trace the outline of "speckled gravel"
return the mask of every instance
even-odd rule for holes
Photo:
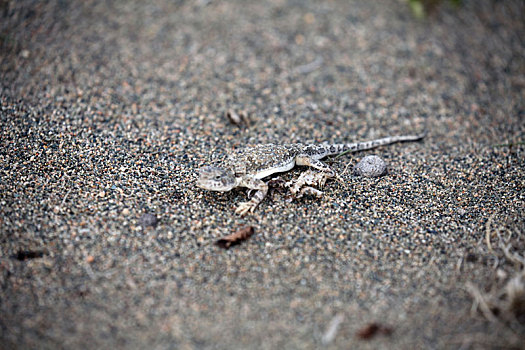
[[[525,242],[524,67],[523,1],[466,1],[458,10],[443,4],[428,20],[415,20],[403,1],[164,1],[0,1],[0,343],[3,348],[74,349],[126,348],[191,349],[314,349],[322,346],[335,349],[479,348],[518,347],[524,336],[471,310],[472,299],[464,287],[468,281],[487,291],[515,268],[494,245],[492,253],[486,243],[488,221],[510,243]],[[261,143],[322,142],[351,142],[425,130],[429,132],[423,142],[396,144],[372,151],[389,165],[389,173],[377,179],[352,175],[352,168],[367,152],[327,160],[345,181],[328,181],[321,200],[308,196],[288,202],[285,194],[274,190],[253,214],[240,219],[232,210],[247,197],[243,190],[215,194],[194,187],[197,167],[219,161],[229,149]],[[217,239],[252,225],[256,233],[243,244],[224,250],[214,244]],[[355,333],[374,322],[393,328],[393,334],[361,341]],[[229,109],[245,115],[249,123],[236,126],[226,117]],[[338,314],[342,319],[334,335],[324,334]],[[298,176],[302,168],[283,175],[285,181]]]

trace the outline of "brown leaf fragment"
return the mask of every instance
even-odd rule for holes
[[[385,335],[389,335],[393,332],[392,328],[373,322],[361,328],[356,334],[356,336],[360,339],[364,340],[368,340],[375,336],[380,334]]]
[[[221,238],[217,240],[216,245],[220,247],[228,250],[231,246],[239,244],[243,241],[247,239],[254,234],[254,228],[251,226],[247,226],[242,228],[236,232],[230,235]]]

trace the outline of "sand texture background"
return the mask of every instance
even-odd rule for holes
[[[250,349],[459,349],[521,348],[525,343],[524,206],[525,4],[521,1],[464,1],[458,9],[445,2],[424,19],[415,18],[405,1],[205,1],[4,1],[0,1],[0,345],[4,349]],[[399,144],[328,160],[344,181],[328,181],[322,198],[290,199],[287,193],[273,190],[253,214],[240,218],[233,210],[248,195],[243,189],[220,194],[195,188],[196,168],[219,161],[232,149],[263,143],[359,141],[425,130],[429,133],[422,142]],[[350,170],[363,156],[376,154],[388,162],[388,174],[373,179],[357,176]],[[214,245],[216,239],[252,225],[256,234],[241,244],[226,250]],[[249,121],[237,126],[226,117],[230,109]],[[297,177],[303,168],[284,174],[285,179]],[[380,326],[374,335],[371,324]]]

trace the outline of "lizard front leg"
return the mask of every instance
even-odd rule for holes
[[[254,210],[260,203],[265,197],[268,191],[268,185],[262,180],[251,177],[243,177],[239,185],[256,191],[250,201],[241,203],[239,205],[235,211],[238,214],[242,216],[249,212],[253,212]]]

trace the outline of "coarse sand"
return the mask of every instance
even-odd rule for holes
[[[462,349],[525,348],[525,175],[525,43],[524,1],[465,0],[457,7],[444,0],[424,18],[414,17],[406,0],[256,1],[118,1],[2,0],[0,10],[0,349]],[[253,214],[240,218],[233,209],[246,198],[248,191],[208,192],[195,187],[196,168],[221,161],[230,149],[263,143],[363,141],[390,135],[410,134],[426,130],[429,134],[420,142],[398,144],[327,160],[344,181],[328,181],[322,197],[291,198],[286,191],[273,189]],[[375,154],[386,162],[389,172],[378,178],[357,176],[352,169],[360,159]],[[254,235],[225,249],[216,240],[252,226]],[[286,181],[300,175],[300,167],[282,175]]]

